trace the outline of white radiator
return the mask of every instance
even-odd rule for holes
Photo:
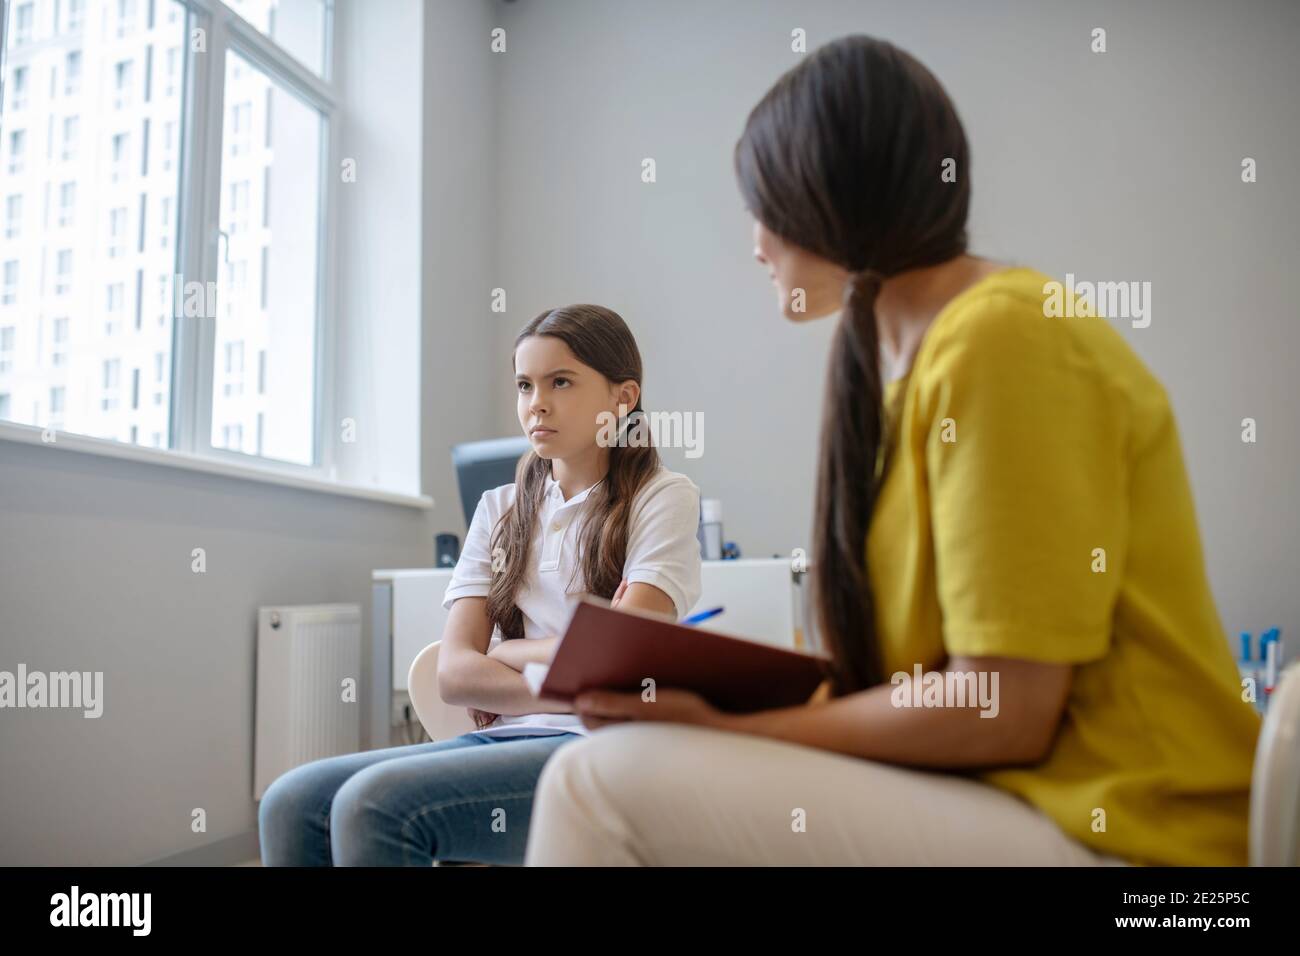
[[[329,605],[261,607],[258,613],[255,736],[254,799],[259,801],[267,788],[284,771],[316,759],[360,750],[361,704],[361,608],[355,604],[333,604]]]

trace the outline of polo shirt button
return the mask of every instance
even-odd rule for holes
[[[563,526],[557,522],[552,524],[551,529],[557,532],[561,530]]]

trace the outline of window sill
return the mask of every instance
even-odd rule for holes
[[[0,441],[15,441],[68,451],[79,452],[285,486],[299,489],[371,500],[426,510],[434,508],[434,500],[428,495],[414,495],[361,485],[350,484],[265,466],[198,456],[178,451],[134,445],[107,439],[78,435],[60,431],[53,443],[42,440],[43,428],[0,420]]]

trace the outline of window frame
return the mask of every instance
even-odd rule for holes
[[[176,2],[182,8],[181,105],[177,142],[176,241],[172,272],[204,286],[219,279],[221,173],[226,57],[232,50],[320,115],[323,126],[318,159],[319,179],[316,255],[311,464],[303,464],[217,447],[212,442],[216,328],[216,317],[186,318],[173,314],[168,447],[151,452],[199,458],[276,475],[294,482],[335,484],[337,451],[333,428],[337,321],[334,259],[336,247],[338,184],[332,172],[337,166],[341,140],[341,97],[336,87],[337,65],[334,37],[336,0],[323,0],[322,76],[315,73],[220,0],[153,0],[155,17],[165,15],[166,4]],[[7,135],[5,116],[8,30],[11,18],[28,0],[0,0],[0,134]],[[95,445],[125,445],[124,450],[146,447],[70,432],[68,436]],[[191,51],[194,29],[206,31],[206,52]],[[25,168],[29,155],[25,135],[21,157]],[[34,2],[31,28],[37,28]],[[56,23],[55,30],[62,32],[66,24]],[[137,4],[133,15],[143,15]]]
[[[211,443],[215,377],[216,318],[173,318],[173,339],[169,449],[233,464],[255,462],[257,467],[288,475],[330,480],[335,473],[337,449],[330,423],[334,418],[336,307],[333,264],[337,215],[337,184],[331,172],[339,155],[341,99],[335,86],[334,0],[324,0],[323,76],[318,76],[220,0],[179,0],[187,10],[182,61],[182,97],[178,199],[177,272],[187,281],[218,282],[221,264],[220,220],[226,57],[232,50],[321,115],[324,127],[320,144],[314,340],[313,370],[312,463],[303,464],[222,448]],[[193,30],[206,29],[206,54],[191,53]]]

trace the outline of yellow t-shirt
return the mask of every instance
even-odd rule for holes
[[[1039,765],[980,772],[977,776],[1034,804],[1072,836],[1101,853],[1151,864],[1230,865],[1247,863],[1248,791],[1260,718],[1247,703],[1206,576],[1192,497],[1167,392],[1105,318],[1046,318],[1044,312],[1046,274],[1020,266],[984,277],[951,300],[928,328],[909,374],[885,387],[894,438],[866,549],[885,675],[939,667],[948,655],[1008,657],[1076,665],[1067,707],[1050,755]]]

